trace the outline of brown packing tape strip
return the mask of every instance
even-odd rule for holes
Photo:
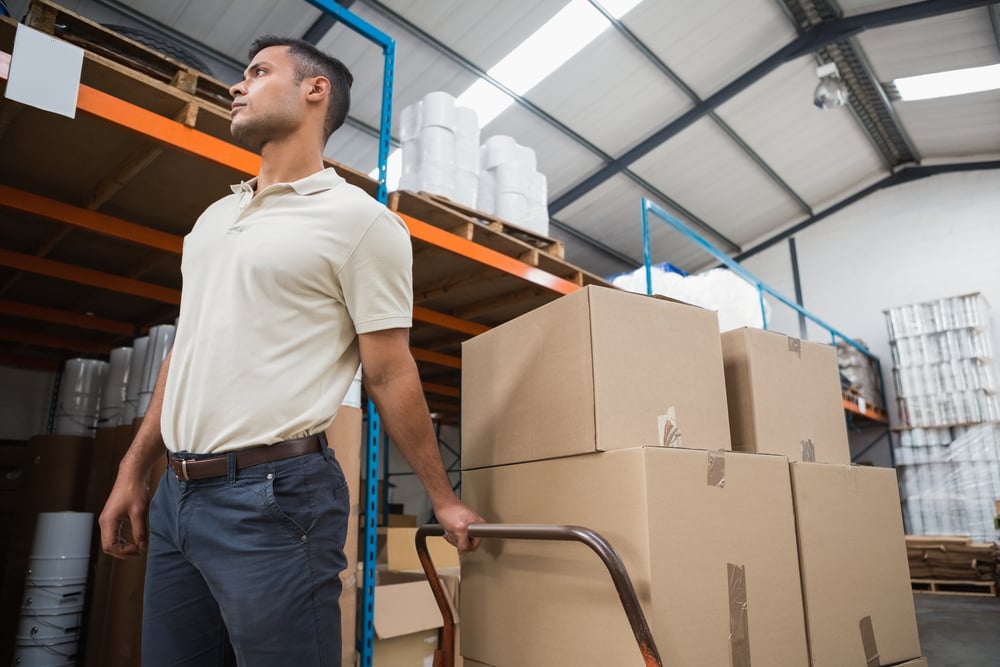
[[[726,482],[725,459],[725,450],[708,451],[708,460],[707,483],[709,486],[724,487]]]
[[[870,616],[866,616],[859,620],[859,626],[861,638],[866,660],[866,667],[881,667],[880,658],[874,632],[872,620]]]
[[[794,353],[801,358],[801,340],[790,336],[787,337],[788,351]]]
[[[801,458],[803,462],[815,462],[816,460],[814,443],[813,445],[811,439],[805,439],[801,441]]]
[[[667,447],[682,447],[682,433],[677,423],[676,410],[674,406],[670,406],[665,414],[658,416],[658,431],[659,445]]]
[[[749,636],[748,613],[745,566],[727,563],[729,599],[730,649],[731,667],[751,667]]]

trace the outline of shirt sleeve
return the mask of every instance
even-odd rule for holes
[[[412,326],[413,293],[412,288],[412,247],[408,230],[400,218],[386,210],[377,216],[341,269],[339,276],[345,303],[353,321],[356,333],[361,334],[396,328],[408,328]]]

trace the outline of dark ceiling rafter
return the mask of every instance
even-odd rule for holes
[[[739,262],[743,261],[802,231],[808,227],[880,190],[936,175],[951,173],[1000,169],[1000,160],[989,161],[932,165],[915,165],[905,166],[842,200],[737,255],[733,259]]]
[[[475,75],[489,82],[515,100],[520,105],[555,128],[586,149],[606,162],[611,161],[612,157],[567,126],[528,100],[518,95],[466,58],[377,0],[364,0],[364,4],[401,26],[421,41],[430,46]],[[739,245],[706,223],[693,213],[647,181],[628,169],[622,169],[621,173],[668,207],[700,229],[721,241],[732,250],[739,250]],[[637,266],[643,263],[633,258],[632,263]],[[558,223],[557,228],[567,227],[564,223]]]
[[[552,201],[549,206],[552,215],[559,212],[633,163],[743,91],[785,63],[815,52],[834,43],[845,41],[865,30],[897,24],[988,5],[992,0],[924,0],[915,3],[822,22],[812,27],[678,118],[671,122]]]
[[[848,89],[848,109],[887,169],[892,171],[901,164],[920,161],[920,156],[856,38],[852,38],[819,49],[815,55],[818,63],[824,64],[832,62],[836,64],[842,80]],[[842,18],[842,12],[835,0],[777,0],[779,5],[800,34],[817,24]]]
[[[999,53],[1000,51],[1000,3],[990,4],[988,10],[992,29]]]
[[[620,20],[615,17],[596,0],[589,0],[590,4],[603,14],[616,30],[639,51],[695,104],[699,104],[703,101],[700,96]],[[758,167],[806,213],[811,215],[813,211],[807,202],[767,164],[765,160],[755,151],[723,120],[712,110],[707,115],[748,156],[756,163]]]

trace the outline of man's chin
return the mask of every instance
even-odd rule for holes
[[[235,122],[231,124],[230,132],[233,138],[237,143],[244,147],[254,151],[259,151],[263,142],[246,128],[239,126]]]

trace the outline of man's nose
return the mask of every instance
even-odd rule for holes
[[[244,95],[246,94],[244,85],[246,80],[241,80],[229,88],[229,94],[234,98],[238,95]]]

